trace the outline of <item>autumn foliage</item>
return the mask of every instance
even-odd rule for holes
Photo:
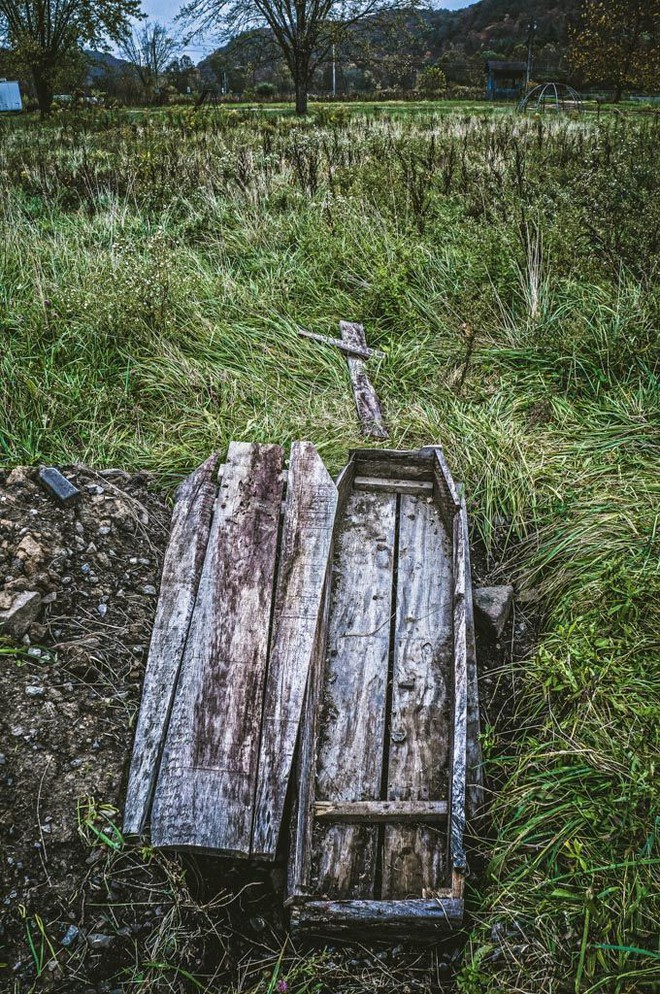
[[[585,0],[577,27],[572,31],[570,59],[573,67],[588,80],[614,86],[618,100],[626,89],[656,90],[660,88],[660,0]]]

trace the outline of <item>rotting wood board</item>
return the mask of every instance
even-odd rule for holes
[[[395,630],[392,642],[393,662],[387,797],[391,800],[423,801],[448,797],[449,744],[451,739],[450,688],[453,658],[451,541],[436,507],[427,499],[405,496],[399,502],[399,531]],[[444,871],[445,843],[436,826],[420,825],[412,827],[395,824],[385,828],[383,847],[383,875],[382,898],[403,899],[436,886]]]
[[[161,846],[186,846],[248,856],[254,808],[262,711],[283,481],[284,455],[281,447],[231,443],[223,473],[205,559],[154,798],[151,826],[153,844]]]
[[[365,436],[374,439],[386,439],[390,436],[384,422],[379,400],[375,390],[367,374],[363,360],[350,354],[346,357],[352,384],[357,413]],[[366,350],[367,346],[363,326],[359,324],[341,321],[340,325],[341,339],[345,344],[353,349]]]
[[[182,658],[191,620],[207,545],[217,487],[216,476],[218,456],[213,455],[184,481],[177,491],[168,544],[164,558],[159,598],[147,661],[141,706],[135,736],[124,815],[123,832],[128,835],[142,833],[148,816],[151,799],[168,725]]]
[[[367,360],[373,357],[384,357],[384,353],[378,351],[367,347],[363,348],[359,346],[348,344],[342,340],[311,332],[300,327],[297,332],[300,336],[319,343],[334,347],[345,353],[364,360]]]
[[[322,718],[326,732],[319,745],[316,797],[319,801],[359,801],[380,798],[385,724],[396,507],[395,495],[354,491],[345,509],[345,525],[338,538],[338,554],[333,573],[327,644],[328,660]],[[339,824],[318,826],[319,841],[313,848],[319,862],[315,869],[320,892],[332,897],[374,896],[378,831],[368,826]]]
[[[287,491],[276,589],[275,606],[262,725],[259,770],[251,854],[274,859],[276,852],[311,658],[317,641],[337,500],[336,487],[312,444],[295,441],[292,446],[287,482]]]

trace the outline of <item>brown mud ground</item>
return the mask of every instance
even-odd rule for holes
[[[0,638],[1,705],[0,710],[0,991],[15,994],[37,991],[108,994],[183,991],[333,992],[337,994],[368,991],[430,992],[450,984],[464,939],[430,948],[411,949],[408,945],[315,945],[311,958],[288,944],[281,911],[284,870],[240,867],[212,859],[182,859],[122,840],[121,813],[133,735],[171,509],[146,475],[63,466],[63,470],[83,493],[74,508],[61,508],[37,483],[35,470],[20,468],[0,474],[0,596],[6,600],[25,590],[41,595],[39,610],[24,634]],[[513,691],[505,665],[515,647],[516,658],[529,651],[531,624],[518,615],[499,646],[479,645],[484,728],[507,725]],[[481,877],[488,844],[473,846],[473,876]],[[477,567],[477,580],[488,581],[488,569]]]

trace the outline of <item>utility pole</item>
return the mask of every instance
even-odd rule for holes
[[[537,21],[531,21],[529,25],[528,38],[528,47],[526,73],[525,86],[525,93],[529,90],[530,81],[532,77],[533,63],[533,49],[534,37],[538,27]]]

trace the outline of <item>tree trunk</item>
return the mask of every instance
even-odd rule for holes
[[[307,92],[307,78],[297,78],[295,82],[296,96],[296,115],[301,116],[307,116],[307,110],[308,97]]]
[[[50,114],[53,98],[53,87],[50,78],[50,74],[45,74],[37,73],[33,71],[33,75],[40,115],[42,119]]]

